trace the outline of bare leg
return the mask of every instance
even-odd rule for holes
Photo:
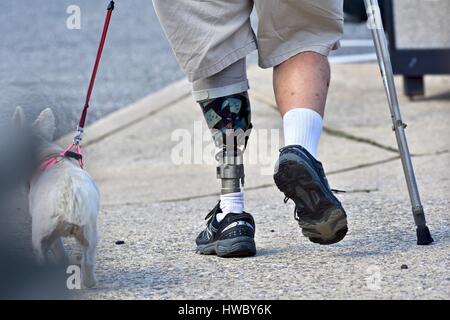
[[[298,108],[306,108],[314,110],[323,117],[330,79],[330,69],[327,57],[314,52],[305,52],[297,55],[280,64],[274,68],[273,79],[273,83],[276,100],[279,111],[282,116],[291,109]]]

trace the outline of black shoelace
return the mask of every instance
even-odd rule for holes
[[[205,220],[207,220],[213,216],[220,211],[220,200],[215,207],[206,215]]]

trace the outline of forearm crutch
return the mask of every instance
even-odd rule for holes
[[[396,89],[391,61],[379,7],[377,0],[364,0],[368,16],[368,26],[371,31],[380,68],[390,110],[397,142],[401,158],[404,173],[407,185],[413,213],[414,221],[417,227],[417,245],[427,245],[433,242],[430,232],[427,226],[424,211],[422,206],[409,150],[405,133],[406,124],[402,120]]]

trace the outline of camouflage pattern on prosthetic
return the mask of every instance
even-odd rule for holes
[[[213,138],[216,145],[221,151],[216,156],[219,164],[217,168],[217,176],[222,182],[222,194],[237,192],[241,191],[240,186],[244,184],[244,177],[243,154],[252,128],[250,104],[247,91],[242,93],[234,94],[229,96],[206,100],[200,102],[201,107],[207,123],[212,133]]]
[[[220,148],[227,143],[228,149],[233,146],[230,144],[236,142],[235,147],[245,147],[245,145],[249,135],[248,131],[252,129],[251,120],[251,114],[249,98],[247,92],[237,94],[213,99],[201,101],[200,104],[208,126],[212,132],[216,146]]]

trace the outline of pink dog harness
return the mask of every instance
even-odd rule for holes
[[[36,177],[46,171],[50,169],[65,159],[70,158],[77,160],[81,169],[83,169],[84,164],[83,161],[83,157],[81,151],[81,146],[73,144],[65,150],[58,154],[52,156],[43,160],[39,165],[36,171],[32,176],[28,183],[29,190],[31,187],[31,181]],[[76,152],[70,151],[75,148]]]
[[[42,161],[39,166],[39,171],[42,172],[50,169],[55,165],[65,158],[72,158],[78,161],[81,168],[84,166],[82,154],[81,150],[81,146],[72,144],[67,149],[63,151],[59,154],[51,157]],[[76,151],[76,152],[71,151],[74,147]]]

